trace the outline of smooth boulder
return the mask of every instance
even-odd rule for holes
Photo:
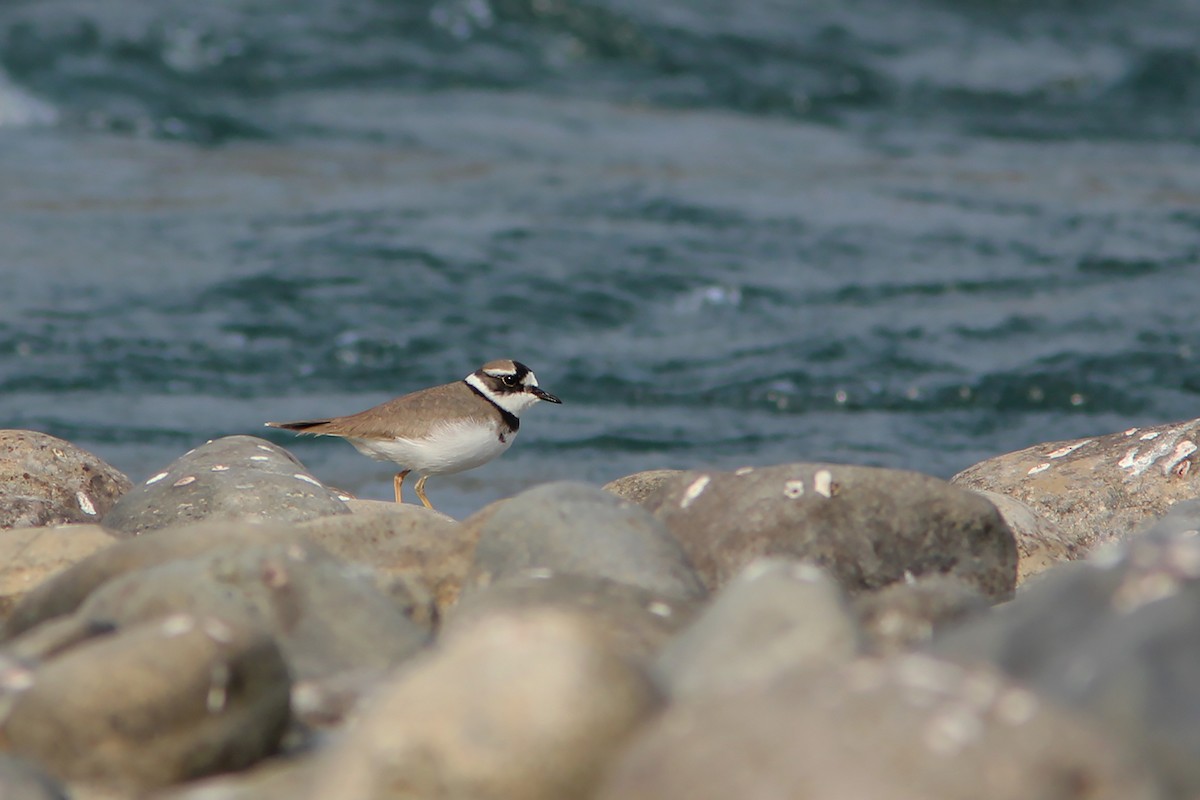
[[[288,451],[257,437],[239,435],[213,440],[190,451],[125,494],[103,518],[102,525],[128,536],[204,520],[298,522],[330,515],[351,513],[340,493],[323,485]]]
[[[0,619],[6,618],[21,600],[39,585],[98,551],[116,543],[117,539],[99,525],[80,524],[12,530],[0,535]]]
[[[679,540],[709,589],[719,588],[754,559],[765,556],[783,556],[810,561],[824,568],[849,594],[878,589],[895,582],[934,573],[951,574],[972,585],[994,601],[1011,597],[1016,580],[1017,556],[1013,535],[994,506],[975,494],[951,486],[944,481],[909,471],[843,465],[798,463],[725,472],[689,472],[671,479],[646,505]]]
[[[38,527],[62,524],[98,522],[131,487],[131,482],[124,474],[93,454],[59,438],[35,431],[0,429],[0,529]]]

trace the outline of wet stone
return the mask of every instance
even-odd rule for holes
[[[599,577],[636,586],[665,597],[689,600],[703,597],[707,593],[680,545],[665,527],[640,507],[622,500],[599,488],[582,483],[558,482],[536,487],[482,510],[466,522],[468,527],[479,531],[468,586],[478,588],[529,569],[547,569],[553,572]]]
[[[677,698],[730,689],[758,681],[764,681],[794,669],[827,668],[850,661],[859,651],[860,633],[838,585],[814,565],[778,558],[764,558],[751,563],[720,590],[693,623],[667,644],[658,658],[656,671],[672,696]]]
[[[289,719],[289,677],[282,657],[271,636],[241,621],[178,615],[104,636],[89,638],[29,670],[20,681],[11,670],[4,675],[2,703],[8,708],[1,729],[9,751],[36,761],[61,780],[86,784],[129,795],[200,776],[247,766],[275,751]]]
[[[975,494],[956,488],[938,479],[908,471],[828,464],[789,464],[727,472],[688,472],[669,481],[646,505],[682,544],[702,578],[712,590],[723,585],[743,567],[758,557],[776,555],[810,561],[822,567],[850,594],[877,589],[900,580],[936,573],[953,574],[994,600],[1010,598],[1016,582],[1017,556],[1013,535],[994,506]]]
[[[1200,469],[1195,468],[1200,437],[1200,418],[1192,421],[1148,427],[1137,427],[1097,437],[1041,444],[983,461],[953,476],[952,483],[967,488],[985,490],[1013,497],[1063,530],[1068,546],[1081,554],[1105,542],[1123,538],[1147,522],[1163,515],[1176,502],[1200,497]]]
[[[38,527],[70,523],[97,523],[131,487],[129,479],[122,473],[96,456],[64,440],[39,432],[24,430],[0,430],[0,529]]]
[[[322,758],[309,797],[343,797],[358,800],[411,797],[427,800],[557,800],[589,797],[603,771],[630,734],[658,708],[658,697],[649,679],[610,648],[607,637],[577,615],[552,609],[541,609],[519,617],[489,618],[457,633],[397,675],[365,704],[361,716]]]
[[[1030,584],[1015,600],[936,638],[931,648],[936,654],[966,663],[989,662],[1053,700],[1097,716],[1106,729],[1123,737],[1180,797],[1200,796],[1200,717],[1191,710],[1200,707],[1200,686],[1193,677],[1200,672],[1200,515],[1200,500],[1178,504],[1165,519],[1134,536],[1124,547],[1110,547],[1089,560],[1055,568]]]
[[[609,773],[597,800],[725,800],[729,798],[804,798],[808,800],[847,800],[851,798],[886,798],[890,800],[1079,800],[1162,800],[1163,794],[1135,757],[1094,722],[1053,706],[986,668],[965,668],[923,656],[908,655],[888,660],[862,659],[834,672],[793,671],[772,681],[752,683],[740,690],[705,695],[675,703],[639,732]]]
[[[351,513],[336,491],[321,484],[286,450],[257,437],[231,436],[212,441],[189,452],[129,491],[102,519],[104,526],[120,533],[132,535],[203,520],[297,522],[331,515]]]

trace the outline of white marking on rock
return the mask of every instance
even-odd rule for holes
[[[311,484],[319,487],[323,485],[320,482],[310,476],[300,473],[296,473],[292,476],[297,479]]]
[[[250,456],[248,460],[255,461],[270,461],[270,457],[264,456],[254,455],[256,456]]]
[[[195,627],[195,618],[187,614],[175,614],[166,618],[162,621],[160,630],[164,636],[170,637],[174,637],[186,634],[192,631]]]
[[[735,470],[733,474],[740,477],[752,473],[754,470],[754,468],[750,466],[744,466]]]
[[[227,465],[219,464],[211,467],[209,471],[216,472],[220,472],[229,470],[231,468]]]
[[[1183,432],[1182,428],[1170,432],[1142,454],[1138,445],[1128,450],[1118,463],[1119,467],[1128,471],[1127,480],[1139,477],[1160,459],[1173,451]],[[1154,432],[1156,438],[1159,432]],[[1142,436],[1143,441],[1148,437]]]
[[[828,498],[832,498],[832,486],[833,480],[831,471],[823,469],[816,472],[814,476],[814,491],[819,494]]]
[[[944,756],[951,756],[956,754],[982,734],[983,726],[977,714],[969,709],[958,707],[954,707],[936,715],[927,723],[924,733],[925,744],[934,753]]]
[[[1131,436],[1139,431],[1140,429],[1136,427],[1126,430],[1124,433],[1125,436]]]
[[[665,618],[669,618],[673,613],[672,607],[667,603],[659,601],[654,601],[647,606],[647,610],[654,615]]]
[[[35,681],[32,670],[22,667],[14,666],[4,670],[0,677],[0,687],[6,691],[17,692],[26,690],[34,685]]]
[[[146,480],[144,485],[151,485],[158,482],[167,477],[168,473],[164,471],[157,474]]]
[[[795,499],[804,495],[805,489],[803,480],[789,480],[785,482],[783,492],[784,496],[790,499]]]
[[[711,477],[707,475],[702,475],[694,481],[685,491],[680,503],[680,508],[685,509],[691,505],[704,491],[711,481]]]
[[[172,484],[173,487],[180,487],[188,485],[192,483],[196,480],[195,476],[186,476],[179,479]]]
[[[1063,457],[1095,441],[1094,439],[1087,439],[1077,443],[1060,448],[1048,454],[1047,457],[1051,459],[1055,459]]]
[[[1161,435],[1161,431],[1152,431],[1144,434],[1139,438],[1144,441],[1153,440]]]
[[[913,573],[909,570],[905,570],[904,574],[904,578],[906,585],[912,585],[916,583],[916,578]]]
[[[220,661],[213,666],[210,675],[210,684],[206,699],[206,708],[209,713],[215,714],[221,712],[225,707],[228,697],[228,688],[231,672],[229,665]]]
[[[1189,440],[1185,440],[1178,443],[1171,454],[1170,458],[1163,465],[1163,474],[1167,476],[1178,464],[1197,450],[1197,445],[1193,442]]]
[[[76,498],[80,509],[86,514],[92,516],[96,516],[97,512],[94,505],[89,497],[83,491],[76,491]]]
[[[273,452],[272,448],[266,445],[259,444],[255,446],[259,449],[268,452]]]
[[[805,562],[800,562],[792,566],[791,573],[792,577],[799,581],[807,583],[815,583],[820,582],[825,579],[825,574],[822,569],[813,564]]]
[[[209,617],[203,620],[202,627],[205,633],[213,640],[222,644],[228,644],[233,641],[233,630],[229,625],[218,619]]]
[[[1040,473],[1052,467],[1050,462],[1043,462],[1029,469],[1026,475],[1032,475]]]
[[[339,500],[344,501],[348,501],[355,498],[348,495],[342,494],[338,494],[337,496]]]
[[[529,568],[524,571],[526,576],[532,579],[543,580],[552,578],[554,574],[552,569],[541,567]]]
[[[1036,695],[1032,692],[1018,688],[1009,688],[1003,692],[994,705],[996,716],[1002,721],[1011,726],[1018,726],[1026,723],[1033,719],[1039,711],[1040,704]]]

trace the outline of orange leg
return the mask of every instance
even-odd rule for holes
[[[431,510],[435,510],[425,494],[424,489],[424,485],[429,475],[422,475],[418,480],[415,486],[415,491],[425,507]]]
[[[395,503],[402,503],[402,487],[405,477],[409,474],[411,470],[405,470],[396,474],[394,477]]]

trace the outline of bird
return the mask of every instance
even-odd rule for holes
[[[287,422],[266,422],[266,426],[306,434],[341,437],[370,458],[394,462],[402,468],[394,477],[395,502],[402,503],[402,482],[413,471],[419,476],[414,488],[424,507],[434,509],[423,488],[430,475],[452,474],[476,468],[498,457],[512,445],[520,426],[519,414],[542,401],[561,405],[561,399],[539,387],[535,373],[523,363],[509,359],[491,360],[461,380],[412,392],[355,414],[337,417]]]

